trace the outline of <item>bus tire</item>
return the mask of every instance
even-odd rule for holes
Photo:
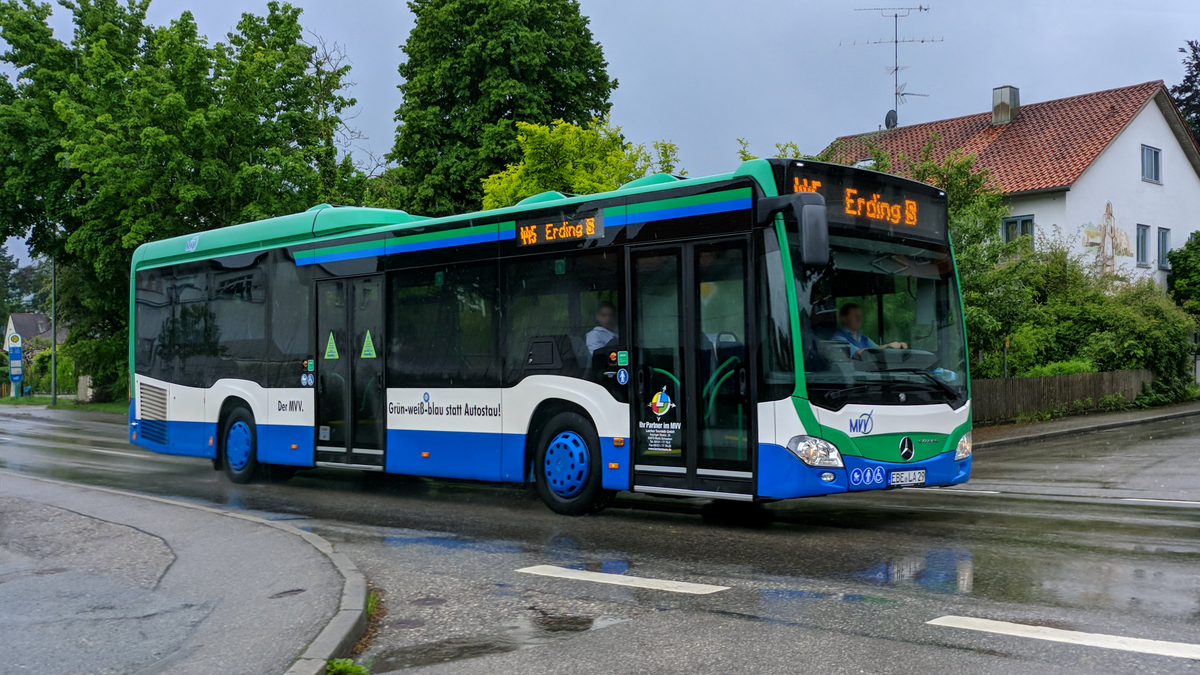
[[[252,412],[241,406],[233,409],[225,419],[220,435],[220,447],[222,463],[226,474],[230,481],[237,484],[251,483],[258,471],[258,464],[256,458],[256,428]]]
[[[544,427],[537,442],[534,469],[536,487],[540,497],[552,511],[564,515],[576,516],[597,512],[610,503],[612,495],[602,488],[602,477],[599,436],[590,421],[578,413],[563,412],[554,416]]]

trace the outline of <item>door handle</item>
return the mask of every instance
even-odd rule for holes
[[[637,389],[639,397],[643,397],[645,393],[645,381],[646,377],[645,372],[647,365],[637,369]]]
[[[746,366],[740,366],[738,369],[738,377],[739,393],[742,398],[746,399],[748,395],[748,376]]]
[[[325,378],[324,374],[318,375],[318,394],[324,393],[325,385]]]

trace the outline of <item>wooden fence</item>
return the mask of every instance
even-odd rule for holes
[[[1153,378],[1151,371],[1141,370],[1120,371],[1037,377],[983,380],[973,380],[971,384],[973,420],[976,425],[1011,421],[1021,412],[1037,412],[1080,406],[1090,398],[1092,408],[1097,408],[1104,397],[1119,393],[1127,402],[1132,401]]]

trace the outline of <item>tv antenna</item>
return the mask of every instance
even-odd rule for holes
[[[906,103],[906,97],[912,96],[921,97],[929,97],[925,94],[906,91],[907,83],[900,83],[898,79],[898,73],[908,67],[899,65],[898,60],[898,46],[902,43],[923,43],[942,42],[944,38],[898,38],[898,25],[899,19],[908,17],[914,12],[920,13],[930,11],[930,6],[920,5],[915,7],[886,7],[858,8],[854,11],[863,11],[880,12],[881,16],[893,18],[894,26],[894,34],[892,40],[880,39],[861,42],[853,41],[850,46],[861,45],[892,44],[894,51],[894,64],[887,72],[894,75],[894,106],[885,117],[885,124],[889,129],[895,127],[898,123],[898,116],[897,112],[900,105]]]

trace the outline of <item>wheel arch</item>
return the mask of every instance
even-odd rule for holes
[[[227,395],[222,401],[218,411],[217,420],[215,459],[217,464],[224,463],[224,440],[223,436],[225,424],[230,414],[237,408],[245,408],[250,414],[256,426],[260,423],[250,402],[236,395]],[[255,457],[257,458],[258,449],[256,441],[255,448]]]
[[[596,430],[596,423],[592,416],[585,408],[574,402],[568,400],[556,398],[551,398],[542,401],[538,404],[531,416],[527,427],[524,460],[525,482],[534,482],[533,466],[536,456],[538,443],[542,432],[551,419],[562,412],[571,412],[581,415]]]

